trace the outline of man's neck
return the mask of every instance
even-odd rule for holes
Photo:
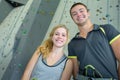
[[[89,32],[93,30],[93,24],[91,23],[89,23],[82,26],[79,26],[79,27],[80,34],[78,34],[82,37],[86,38],[88,33]]]

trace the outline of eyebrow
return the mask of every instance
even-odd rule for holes
[[[84,10],[84,8],[80,8],[79,10]]]
[[[84,8],[80,8],[79,10],[84,10]],[[74,12],[70,11],[72,12],[70,13],[75,13],[77,11],[72,11]]]

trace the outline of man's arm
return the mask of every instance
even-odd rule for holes
[[[116,58],[118,62],[118,72],[119,80],[120,80],[120,35],[116,40],[111,43],[112,48],[115,54]]]
[[[120,64],[119,62],[118,68],[118,72],[119,80],[120,80]]]

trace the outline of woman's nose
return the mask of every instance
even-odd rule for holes
[[[58,38],[62,38],[62,35],[59,35]]]

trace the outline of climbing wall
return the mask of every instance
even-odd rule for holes
[[[8,76],[6,78],[6,76],[2,79],[5,80],[10,80],[10,77],[9,76],[13,74],[11,73],[19,74],[19,71],[14,71],[15,66],[16,66],[20,67],[21,65],[20,63],[16,64],[17,63],[10,64],[12,60],[14,62],[13,60],[14,58],[16,62],[18,58],[18,57],[15,56],[16,52],[20,55],[22,51],[22,49],[23,47],[17,50],[18,46],[18,44],[21,40],[23,44],[24,44],[29,31],[31,26],[29,25],[27,25],[27,30],[26,27],[23,27],[23,23],[25,25],[29,23],[30,25],[34,19],[29,20],[29,22],[27,22],[27,21],[29,17],[27,16],[31,16],[31,18],[34,18],[35,14],[37,10],[35,10],[36,9],[38,8],[34,8],[34,10],[35,11],[30,11],[28,10],[33,10],[31,6],[32,4],[36,4],[37,5],[38,3],[38,6],[35,7],[38,7],[39,6],[40,0],[35,3],[33,3],[33,0],[29,0],[26,5],[25,5],[18,7],[14,8],[3,21],[0,26],[1,29],[0,34],[1,38],[0,39],[1,46],[0,44],[0,80],[1,80],[1,79],[3,75],[3,74]],[[18,34],[19,30],[22,33],[20,34]],[[25,38],[20,38],[22,37],[19,35],[23,35],[21,36]],[[12,80],[16,80],[15,78],[13,79]],[[19,29],[23,28],[22,29],[22,30]],[[29,15],[28,13],[29,11]],[[21,46],[20,44],[19,46]],[[5,72],[6,70],[6,74]]]
[[[73,22],[70,16],[69,11],[70,8],[72,4],[76,2],[80,2],[85,3],[88,7],[90,11],[91,15],[91,17],[90,17],[93,23],[98,24],[104,24],[108,23],[114,25],[114,27],[115,27],[120,30],[120,0],[114,0],[116,1],[110,0],[61,0],[61,1],[58,6],[57,10],[51,23],[50,28],[52,27],[56,24],[63,23],[61,24],[66,24],[68,28],[69,28],[71,33],[70,34],[74,35],[74,31],[76,31],[76,26]],[[47,31],[49,32],[50,29]]]
[[[10,13],[5,18],[0,25],[0,80],[20,80],[20,78],[24,70],[27,63],[31,57],[36,48],[48,37],[49,33],[54,26],[58,24],[64,24],[69,28],[70,34],[70,40],[78,31],[78,29],[76,25],[71,18],[69,12],[69,10],[72,4],[76,2],[81,2],[85,3],[88,7],[90,11],[91,15],[90,17],[93,23],[98,24],[107,24],[107,23],[111,24],[120,31],[120,0],[33,0],[12,0],[18,2],[19,2],[23,4],[22,6],[11,9]],[[65,53],[68,54],[67,51],[67,44],[65,48]],[[1,3],[2,1],[0,0],[0,1]]]
[[[13,0],[14,2],[11,1],[10,3],[14,5],[11,6],[15,7],[8,15],[3,21],[0,26],[1,41],[1,45],[0,50],[1,48],[0,59],[1,57],[0,64],[0,80],[20,80],[21,77],[26,65],[31,57],[36,48],[36,47],[40,45],[45,35],[50,23],[53,16],[56,10],[59,0],[24,0]],[[24,5],[21,5],[21,7],[18,6],[18,3],[15,2],[20,2]],[[53,3],[55,2],[56,4]],[[4,15],[3,13],[2,15]]]
[[[120,0],[114,0],[116,1],[112,0],[61,0],[58,6],[57,10],[51,23],[45,38],[46,39],[53,26],[59,24],[64,24],[69,28],[70,34],[70,39],[77,33],[78,29],[78,28],[71,18],[70,13],[69,15],[69,10],[72,4],[76,2],[81,2],[87,5],[90,11],[91,15],[90,17],[93,23],[98,24],[111,24],[117,29],[120,31]],[[66,52],[67,54],[67,45],[65,50]]]

